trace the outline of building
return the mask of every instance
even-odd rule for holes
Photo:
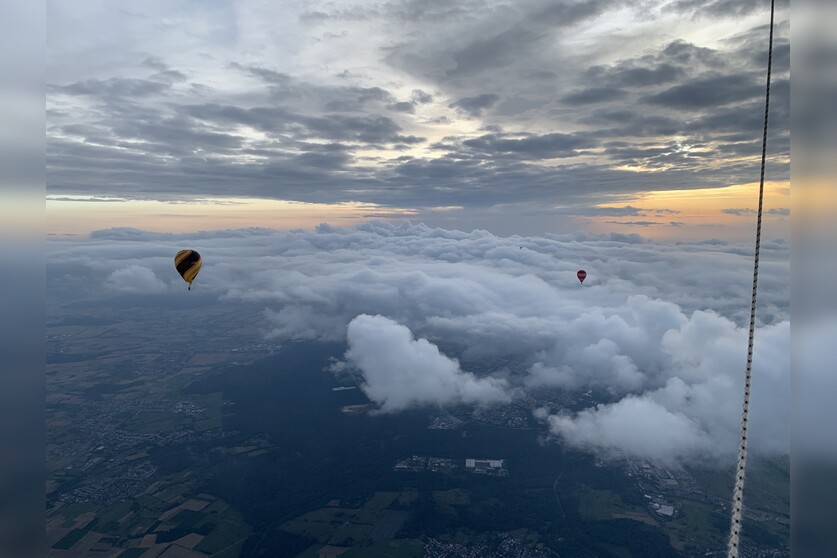
[[[466,468],[471,469],[501,469],[505,467],[504,459],[466,459]]]
[[[481,474],[505,477],[508,473],[504,459],[484,459],[470,458],[465,460],[465,464],[466,470],[476,474]]]
[[[672,517],[674,513],[674,507],[670,505],[662,505],[655,511],[660,515],[666,517]]]

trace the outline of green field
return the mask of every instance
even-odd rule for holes
[[[279,526],[283,531],[316,540],[321,544],[329,544],[337,546],[349,546],[361,544],[366,548],[372,541],[372,534],[379,522],[385,522],[388,518],[386,509],[401,498],[400,492],[375,492],[360,509],[348,508],[327,507],[306,513]],[[397,523],[390,528],[397,529]]]
[[[322,508],[305,514],[282,525],[281,529],[292,533],[310,537],[325,545],[339,528],[347,522],[355,520],[358,510],[339,508]]]
[[[222,394],[219,392],[200,396],[196,396],[191,398],[194,403],[204,409],[203,413],[192,420],[192,427],[197,431],[203,431],[221,427],[222,425],[222,415],[223,401]]]
[[[640,507],[626,504],[618,494],[611,490],[601,490],[589,489],[591,490],[578,491],[577,496],[579,501],[578,510],[579,515],[585,520],[607,520],[612,518],[614,513],[644,513],[644,509]]]
[[[74,529],[61,539],[54,544],[52,548],[62,550],[67,550],[71,548],[83,538],[89,531],[85,529]]]
[[[238,542],[243,543],[246,538],[251,532],[250,528],[239,519],[221,519],[215,524],[215,528],[195,547],[195,550],[213,555],[230,546]]]
[[[789,462],[787,458],[754,458],[748,464],[747,482],[744,501],[746,509],[752,512],[764,512],[788,519],[790,511],[790,487]],[[773,520],[761,521],[754,521],[745,516],[742,525],[742,537],[760,545],[775,548],[787,548],[790,540],[790,525]],[[731,498],[733,481],[732,470],[720,472],[716,469],[698,468],[694,467],[689,470],[700,485],[708,494],[724,500]],[[699,536],[711,537],[713,541],[725,544],[726,533],[729,528],[729,518],[727,513],[721,514],[716,511],[714,515],[705,510],[701,512],[693,509],[692,515],[700,516],[709,514],[716,527],[715,533],[720,532],[720,536],[710,534],[704,525],[708,520],[693,521],[689,524],[691,528],[690,532],[699,540]],[[695,503],[691,503],[692,509],[699,506]]]
[[[729,518],[716,510],[716,506],[708,503],[689,501],[682,501],[679,516],[666,524],[666,529],[675,539],[685,546],[696,545],[712,548],[724,548],[726,543],[726,537],[729,526]]]
[[[754,458],[748,462],[746,482],[746,505],[751,508],[755,508],[779,514],[788,515],[790,507],[790,483],[789,462],[787,458],[776,459]],[[724,499],[731,499],[734,478],[733,469],[721,470],[710,468],[690,467],[689,471],[707,494]]]
[[[384,541],[366,546],[352,548],[341,555],[341,558],[421,558],[424,554],[424,545],[421,541],[414,539],[400,539],[396,540]],[[296,558],[318,558],[320,549],[323,548],[323,544],[315,544],[296,556]]]
[[[420,558],[423,556],[424,544],[417,540],[409,539],[384,541],[366,547],[349,549],[342,557],[349,558]]]

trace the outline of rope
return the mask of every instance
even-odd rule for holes
[[[773,31],[774,23],[774,4],[775,0],[771,0],[770,17],[769,46],[766,88],[759,193],[755,247],[752,293],[749,328],[748,351],[746,364],[745,385],[738,460],[733,498],[733,511],[727,558],[738,558],[739,554],[740,535],[743,504],[743,497],[747,452],[747,437],[753,351],[755,324],[760,248],[762,224],[765,166],[766,158],[769,102],[772,61]]]

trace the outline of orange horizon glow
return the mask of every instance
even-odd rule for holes
[[[598,204],[603,208],[617,208],[632,206],[645,210],[643,216],[623,217],[591,217],[591,230],[597,232],[613,231],[622,232],[635,232],[652,239],[680,239],[713,236],[712,232],[730,237],[746,237],[753,231],[755,216],[723,213],[724,209],[756,210],[758,205],[758,183],[747,183],[718,188],[651,191],[638,194],[631,198],[623,198],[617,203]],[[764,193],[764,211],[790,208],[790,184],[786,182],[765,182]],[[770,233],[786,237],[789,229],[787,216],[767,214]],[[628,225],[618,225],[613,221],[640,221],[656,222],[660,225],[639,227]],[[671,221],[683,223],[677,226],[669,225]],[[702,230],[708,234],[695,234]]]
[[[428,208],[392,208],[370,203],[353,202],[326,204],[252,198],[199,199],[166,201],[80,196],[51,195],[46,198],[47,232],[53,235],[85,235],[95,230],[117,227],[128,227],[158,232],[186,233],[195,231],[257,227],[279,230],[311,229],[324,222],[337,226],[349,227],[374,219],[388,221],[431,219],[464,210],[460,205]],[[746,238],[752,233],[754,219],[752,214],[736,215],[724,213],[724,209],[756,210],[758,183],[748,183],[719,188],[641,192],[631,197],[620,197],[618,202],[596,204],[600,208],[619,208],[630,206],[642,209],[640,216],[569,216],[580,230],[592,233],[637,233],[650,239],[679,240],[715,237]],[[765,186],[765,210],[791,207],[789,182],[767,182]],[[784,215],[768,215],[765,224],[767,234],[786,237],[789,232],[789,220]]]
[[[259,227],[283,230],[310,228],[324,222],[345,226],[366,221],[372,218],[408,218],[416,214],[415,210],[382,207],[378,205],[353,202],[333,204],[319,204],[268,199],[246,198],[200,199],[185,201],[127,200],[116,198],[93,198],[85,196],[49,196],[47,200],[47,233],[52,234],[87,234],[95,230],[116,227],[129,227],[158,232],[190,232],[206,230]]]

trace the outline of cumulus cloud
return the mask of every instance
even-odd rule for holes
[[[689,319],[682,319],[680,326],[665,331],[657,341],[650,339],[646,350],[650,360],[640,367],[647,372],[641,375],[642,387],[608,404],[600,404],[573,415],[558,412],[548,419],[551,433],[571,444],[586,448],[616,450],[632,455],[663,460],[702,457],[727,457],[735,450],[740,420],[746,350],[746,330],[713,313],[696,311]],[[789,321],[758,330],[753,368],[754,372],[751,411],[751,447],[756,453],[785,455],[789,450]],[[583,369],[563,369],[560,376],[561,381],[573,385],[597,385],[601,379],[587,377]]]
[[[628,454],[663,461],[679,457],[690,457],[712,449],[713,443],[697,422],[682,414],[671,411],[651,399],[630,396],[614,404],[585,410],[572,417],[561,415],[553,415],[547,418],[551,432],[562,437],[566,441],[575,446],[596,449],[618,449]]]
[[[480,403],[504,402],[510,399],[505,380],[491,377],[481,378],[460,369],[459,362],[441,353],[437,346],[424,339],[415,339],[408,328],[383,316],[371,316],[363,314],[357,317],[349,324],[347,334],[349,347],[345,354],[346,362],[362,373],[362,389],[371,400],[377,404],[382,412],[399,412],[414,406],[434,405],[438,406],[461,403]]]
[[[132,265],[127,267],[119,269],[111,273],[108,277],[106,283],[109,288],[115,291],[127,293],[159,293],[166,290],[166,284],[156,276],[156,274],[149,268],[137,265]]]
[[[121,294],[99,288],[103,277],[141,276],[154,288],[161,288],[160,276],[178,280],[169,257],[184,245],[199,249],[206,263],[195,287],[227,304],[254,304],[264,309],[266,335],[279,340],[303,339],[346,342],[345,366],[355,370],[369,398],[385,413],[417,406],[490,403],[534,397],[556,440],[594,450],[613,448],[660,459],[688,458],[696,454],[723,456],[735,451],[746,350],[752,246],[725,241],[662,243],[631,235],[563,235],[499,237],[486,231],[465,232],[403,223],[399,225],[371,222],[348,230],[324,224],[313,230],[282,232],[258,229],[172,235],[130,230],[103,231],[85,239],[49,240],[48,283],[51,294],[69,299]],[[789,275],[788,242],[766,239],[762,246],[762,270],[754,369],[752,441],[755,452],[786,453],[788,434]],[[596,397],[576,416],[550,398],[549,393],[579,393],[591,389]],[[582,266],[589,274],[583,286],[574,275]],[[616,423],[632,432],[632,438],[610,428]],[[668,443],[667,431],[679,432],[677,444]]]

